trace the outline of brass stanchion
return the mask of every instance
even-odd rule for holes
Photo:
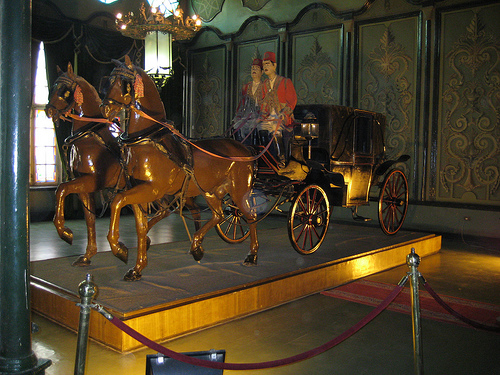
[[[418,281],[420,274],[418,270],[418,266],[420,263],[420,257],[415,253],[415,249],[412,247],[411,252],[407,257],[406,262],[410,270],[408,274],[410,277],[410,287],[411,297],[412,317],[413,342],[414,356],[414,364],[415,374],[419,375],[423,375],[423,360],[422,347],[421,324],[419,293],[419,285]]]
[[[92,275],[87,274],[86,279],[79,284],[78,291],[82,302],[77,305],[80,306],[80,311],[78,335],[76,356],[74,374],[77,375],[84,375],[85,371],[86,356],[88,339],[91,308],[93,307],[92,302],[97,293],[97,288],[92,279]]]

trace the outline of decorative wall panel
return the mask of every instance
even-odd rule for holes
[[[409,154],[412,158],[404,166],[400,166],[408,177],[414,176],[416,131],[418,127],[418,113],[417,109],[419,97],[417,91],[420,85],[419,80],[419,64],[420,48],[419,44],[420,24],[418,15],[397,20],[362,24],[358,28],[358,47],[356,61],[358,65],[358,87],[356,100],[359,108],[384,113],[387,118],[385,137],[386,152],[389,159],[395,159],[404,154]],[[412,185],[417,182],[409,180]]]
[[[191,0],[191,3],[195,12],[204,22],[208,22],[212,20],[215,16],[221,12],[223,4],[224,4],[224,0]]]
[[[226,72],[226,49],[223,47],[200,52],[195,52],[190,55],[190,65],[192,69],[190,73],[191,78],[189,83],[191,110],[189,114],[190,132],[190,136],[195,137],[209,137],[223,134],[224,130],[224,125],[226,102],[226,89],[227,85]]]
[[[440,78],[438,101],[437,161],[436,200],[443,201],[495,205],[500,206],[500,30],[497,23],[500,18],[500,4],[487,7],[446,12],[441,15],[440,22],[441,32],[439,64]]]
[[[339,28],[331,30],[296,35],[292,36],[292,78],[297,94],[298,100],[298,104],[341,104],[342,76],[342,30],[339,26]]]

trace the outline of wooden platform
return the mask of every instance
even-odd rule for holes
[[[120,263],[110,252],[100,253],[93,258],[93,265],[87,268],[70,267],[74,257],[32,262],[31,288],[32,310],[72,330],[78,328],[79,308],[78,286],[88,272],[92,274],[99,291],[96,301],[117,317],[152,340],[159,342],[254,313],[403,264],[412,247],[422,257],[438,252],[441,247],[441,236],[402,231],[394,236],[386,236],[377,228],[332,224],[327,239],[316,253],[304,257],[293,250],[283,229],[260,231],[259,265],[255,267],[244,267],[240,264],[248,251],[248,242],[230,246],[215,236],[204,241],[205,256],[201,263],[196,263],[187,252],[189,242],[179,242],[152,246],[148,253],[150,263],[143,273],[143,280],[131,283],[122,281],[122,277],[129,267]],[[91,338],[122,353],[140,348],[141,344],[119,330],[98,313],[92,310],[90,333]],[[135,260],[132,248],[130,257]]]

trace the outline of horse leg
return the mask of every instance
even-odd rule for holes
[[[168,210],[162,210],[161,213],[157,215],[148,221],[148,231],[155,225],[164,218],[169,216],[170,215],[170,211]]]
[[[119,241],[119,229],[120,213],[123,207],[127,205],[137,205],[146,202],[151,202],[159,198],[153,193],[153,189],[149,183],[144,183],[122,192],[118,193],[113,200],[110,206],[110,225],[107,237],[109,244],[114,255],[127,264],[128,258],[128,249],[125,244]],[[146,234],[149,227],[146,223]],[[147,241],[147,236],[145,235],[145,241]]]
[[[249,266],[253,266],[257,265],[257,256],[259,245],[257,236],[256,223],[257,215],[255,209],[251,208],[250,202],[248,198],[248,193],[240,196],[238,194],[234,194],[237,196],[231,196],[231,197],[246,219],[249,226],[250,236],[250,251],[247,255],[242,265]]]
[[[87,230],[87,236],[88,240],[85,254],[81,256],[73,262],[72,266],[87,266],[91,264],[90,258],[94,256],[97,252],[96,230],[95,223],[95,203],[93,194],[85,193],[80,193],[79,197],[84,207],[84,214],[86,222]]]
[[[80,194],[90,193],[96,191],[95,177],[92,175],[85,175],[59,185],[56,191],[56,207],[53,222],[60,237],[62,239],[66,242],[71,245],[73,240],[73,232],[65,226],[64,209],[64,205],[65,199],[68,195],[73,193]]]
[[[212,216],[194,235],[192,240],[190,252],[193,257],[196,261],[200,261],[203,257],[204,251],[202,247],[202,242],[206,234],[210,229],[214,227],[223,220],[222,204],[222,200],[214,194],[205,193],[205,197],[206,201],[212,212]]]
[[[123,204],[123,193],[117,193],[110,205],[110,225],[107,237],[110,247],[112,251],[113,255],[125,263],[129,262],[128,261],[128,249],[123,243],[118,241],[119,237],[119,226],[121,209],[127,204]]]
[[[147,265],[147,251],[149,246],[147,234],[148,230],[148,221],[146,216],[138,204],[134,204],[132,207],[134,213],[136,225],[137,237],[138,241],[137,250],[137,258],[135,267],[129,270],[124,276],[124,281],[136,281],[140,280],[142,276],[141,272]]]
[[[201,218],[200,209],[198,205],[196,203],[194,197],[188,197],[187,196],[185,205],[189,210],[193,218],[195,226],[195,231],[199,231],[201,227]]]
[[[149,232],[154,225],[155,225],[164,218],[169,216],[170,215],[170,211],[165,209],[148,221],[147,226],[147,230],[148,234]],[[151,242],[151,240],[149,236],[146,237],[147,245],[147,249],[149,249]]]
[[[198,231],[201,227],[201,218],[200,209],[196,203],[193,197],[187,197],[186,200],[185,205],[189,210],[193,218],[195,227],[195,231]],[[171,212],[168,210],[163,210],[160,214],[154,217],[148,221],[148,233],[151,229],[151,228],[164,218],[169,216]],[[151,241],[148,236],[147,240],[148,242],[148,248],[149,248]]]
[[[69,244],[71,245],[73,240],[73,233],[70,229],[65,226],[64,209],[65,198],[69,194],[70,187],[73,185],[75,180],[62,183],[59,185],[56,191],[56,205],[55,214],[53,220],[55,226],[59,237]]]
[[[251,224],[247,217],[247,221],[249,225],[251,243],[250,247],[250,251],[245,259],[243,263],[243,265],[248,266],[253,266],[257,265],[257,254],[259,246],[257,236],[256,225],[253,221]]]

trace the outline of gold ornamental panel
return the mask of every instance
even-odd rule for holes
[[[195,137],[210,137],[220,135],[224,132],[224,109],[226,106],[225,89],[226,91],[226,51],[224,47],[206,51],[193,53],[191,56],[191,61],[197,61],[192,66],[190,85],[191,106],[190,117],[190,136]]]
[[[388,159],[396,159],[400,156],[405,154],[413,156],[415,152],[415,141],[418,116],[417,112],[419,80],[419,43],[420,25],[418,16],[376,23],[368,23],[359,25],[357,101],[360,108],[385,114],[387,119],[385,134],[386,155]],[[412,165],[416,165],[416,161],[411,159],[404,165],[399,166],[408,177],[414,173]]]
[[[293,74],[292,78],[297,94],[298,104],[341,104],[342,80],[341,64],[342,60],[342,28],[337,28],[332,30],[303,34],[294,35],[292,39],[292,68]]]
[[[436,200],[477,204],[500,205],[500,30],[497,23],[500,18],[500,5],[449,12],[442,15],[441,22],[442,34],[446,36],[441,41],[440,69],[439,106],[438,123]]]

